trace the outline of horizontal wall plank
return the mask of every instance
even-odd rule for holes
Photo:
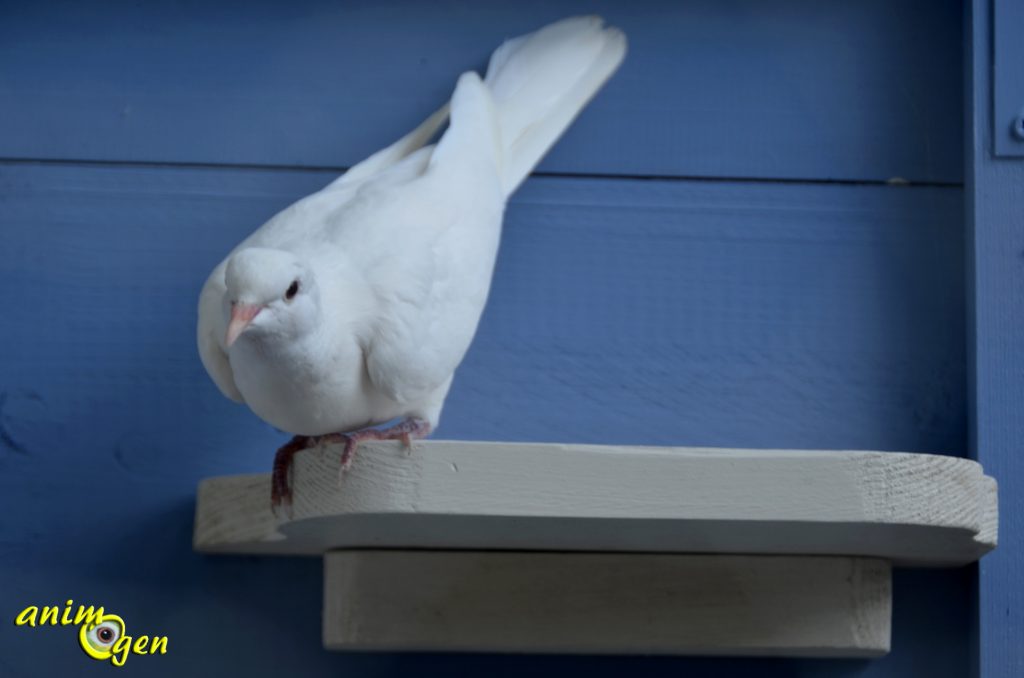
[[[459,72],[484,66],[487,54],[503,40],[568,14],[600,12],[630,35],[630,53],[622,69],[542,166],[548,172],[886,181],[896,176],[919,182],[959,182],[962,177],[962,35],[960,2],[916,0],[729,2],[527,0],[503,4],[458,0],[439,2],[278,2],[259,0],[234,9],[218,3],[107,3],[103,12],[82,3],[26,3],[5,9],[0,33],[0,157],[301,166],[347,167],[405,132],[447,98]]]
[[[491,298],[474,345],[457,376],[441,425],[442,436],[471,439],[747,447],[876,449],[964,454],[965,371],[961,195],[958,189],[865,186],[545,179],[530,184],[510,205]],[[0,291],[7,317],[0,343],[10,395],[6,408],[36,408],[30,393],[38,394],[63,419],[106,415],[75,399],[131,391],[149,405],[155,418],[195,411],[197,397],[212,411],[250,423],[249,415],[221,399],[199,365],[193,345],[195,299],[205,275],[235,242],[278,209],[331,179],[324,173],[18,166],[0,168],[0,220],[5,225],[0,267],[9,281]],[[222,423],[191,415],[194,438],[213,448],[224,431]],[[30,447],[51,439],[46,426],[17,423],[12,436]],[[145,388],[168,378],[180,384],[176,391]],[[232,442],[239,450],[257,447],[243,439]],[[114,418],[112,431],[133,427]]]

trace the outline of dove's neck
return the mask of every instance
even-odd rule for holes
[[[360,279],[351,277],[344,272],[351,268],[336,261],[333,266],[315,266],[317,286],[315,310],[293,326],[289,332],[264,336],[257,339],[262,342],[261,352],[273,362],[295,369],[322,369],[320,357],[334,354],[338,349],[338,343],[350,338],[354,341],[358,339],[356,328],[366,324],[359,321],[371,310],[365,307],[371,296]]]
[[[248,337],[244,333],[232,347],[230,357],[237,385],[247,404],[262,418],[282,430],[303,435],[316,435],[355,428],[368,421],[372,413],[359,406],[361,389],[364,381],[364,364],[360,347],[353,332],[339,327],[341,321],[333,314],[324,312],[316,326],[297,336],[272,335]]]

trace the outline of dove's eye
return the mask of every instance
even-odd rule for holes
[[[295,297],[299,290],[299,281],[294,279],[286,291],[284,297],[286,301],[291,301]]]

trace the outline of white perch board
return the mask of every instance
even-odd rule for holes
[[[405,551],[338,551],[325,555],[324,646],[335,650],[614,653],[843,657],[871,657],[885,654],[890,648],[891,591],[889,563],[880,559],[820,557]]]
[[[194,548],[208,552],[318,555],[339,548],[396,548],[837,555],[879,557],[905,565],[946,566],[972,562],[995,546],[997,535],[996,484],[974,461],[946,456],[890,452],[747,450],[473,442],[428,441],[417,443],[411,453],[393,442],[363,444],[350,471],[338,482],[340,447],[307,450],[296,456],[292,515],[276,518],[271,511],[269,474],[206,479],[199,486]]]

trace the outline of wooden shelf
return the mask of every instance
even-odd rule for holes
[[[295,458],[293,510],[277,517],[271,510],[268,474],[207,479],[199,486],[194,544],[202,552],[325,556],[324,644],[334,649],[557,652],[870,657],[888,652],[891,613],[890,566],[959,566],[974,561],[997,545],[996,482],[971,460],[924,454],[859,451],[744,450],[428,441],[407,452],[395,442],[363,445],[351,470],[338,482],[340,447],[304,451]]]
[[[616,654],[633,653],[840,657],[878,657],[889,651],[891,618],[891,565],[884,560],[840,557],[720,556],[705,555],[392,551],[339,551],[325,557],[324,643],[329,649]]]
[[[209,552],[314,555],[341,548],[407,548],[767,554],[853,555],[884,558],[901,565],[948,566],[972,562],[995,546],[997,533],[996,483],[974,461],[937,455],[878,452],[743,450],[433,441],[418,443],[411,454],[395,443],[371,443],[361,447],[353,468],[338,482],[339,447],[308,451],[297,455],[294,471],[295,502],[291,516],[276,518],[269,508],[269,474],[205,479],[199,486],[194,544],[197,550]]]

